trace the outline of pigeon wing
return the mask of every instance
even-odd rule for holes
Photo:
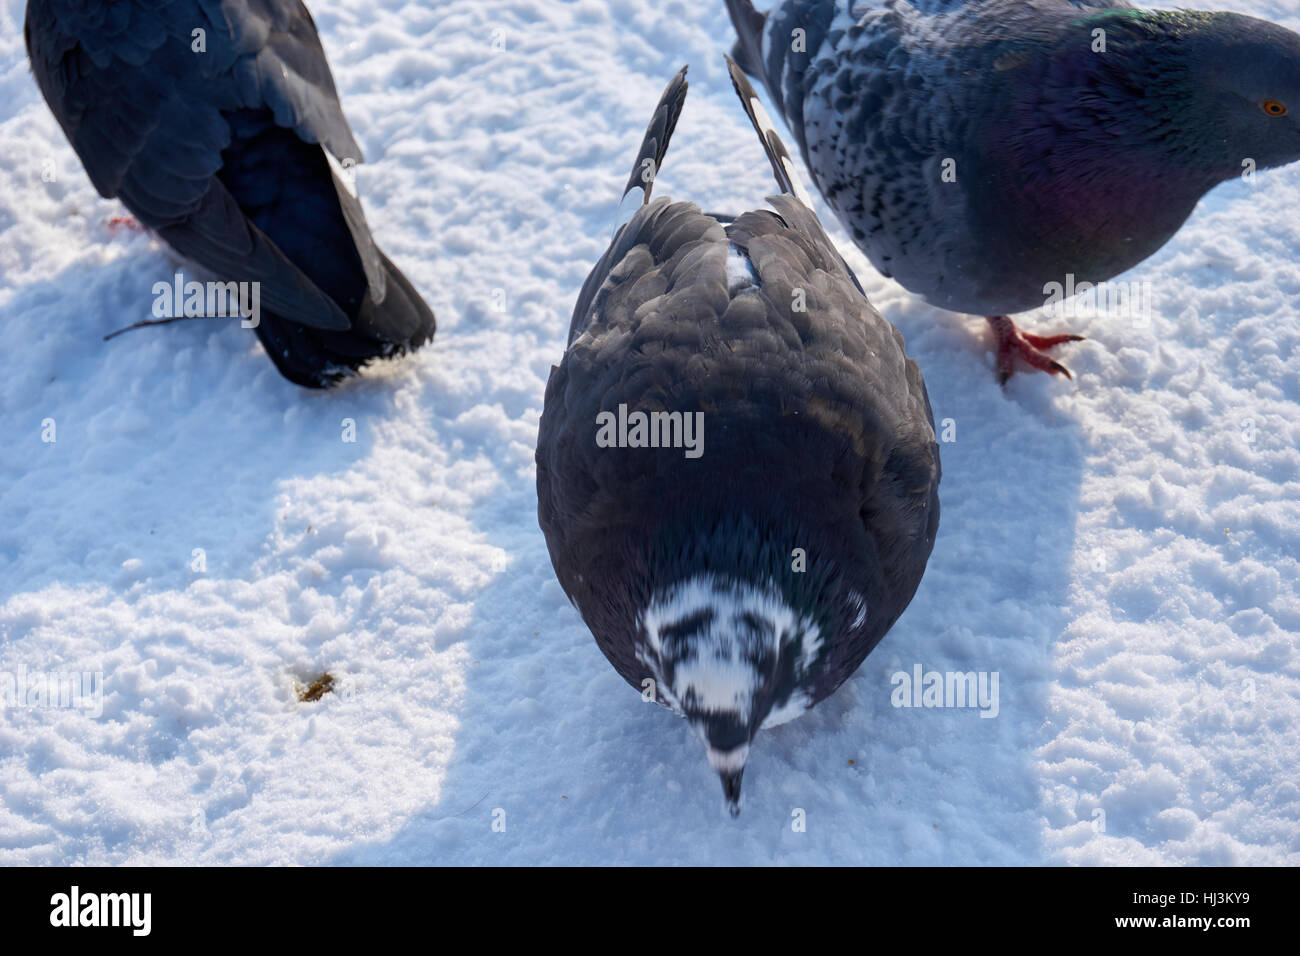
[[[350,327],[347,315],[250,222],[219,178],[223,151],[232,146],[231,130],[223,112],[252,108],[266,109],[305,141],[319,144],[348,160],[359,161],[360,153],[345,121],[312,19],[300,2],[279,4],[263,0],[180,0],[154,5],[135,0],[83,7],[32,0],[25,28],[29,53],[37,83],[100,195],[119,198],[143,224],[155,230],[181,253],[222,278],[261,282],[262,305],[297,324],[340,331]],[[336,175],[336,187],[368,276],[383,271],[357,203],[350,215],[346,185]]]

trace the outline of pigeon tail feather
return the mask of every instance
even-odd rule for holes
[[[732,51],[731,56],[748,75],[759,77],[763,74],[761,45],[763,32],[767,19],[767,15],[756,10],[749,0],[727,0],[727,7],[738,37]]]
[[[773,170],[774,175],[783,193],[792,195],[806,206],[812,208],[811,198],[801,184],[795,164],[742,68],[733,58],[727,57],[728,67],[734,87],[758,136]]]
[[[688,67],[684,66],[669,83],[661,97],[639,148],[636,160],[624,191],[618,219],[619,226],[627,222],[639,207],[649,203],[654,182],[667,151],[668,145],[683,107],[688,88],[686,77]]]

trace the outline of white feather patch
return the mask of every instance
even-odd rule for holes
[[[730,244],[726,265],[729,293],[734,294],[743,288],[760,285],[759,279],[748,256],[734,244]]]
[[[796,679],[806,674],[823,646],[818,627],[785,604],[773,587],[762,589],[737,583],[718,582],[710,575],[699,575],[674,585],[662,598],[651,602],[641,619],[649,650],[638,650],[638,657],[654,674],[662,695],[677,712],[684,713],[683,700],[690,700],[693,711],[734,715],[742,723],[750,722],[755,694],[763,687],[765,678],[749,658],[765,649],[748,643],[753,630],[743,624],[747,616],[765,623],[772,659],[779,658],[782,643],[802,634],[801,655],[795,665]],[[712,618],[697,631],[686,649],[664,647],[663,633],[682,623],[710,611]],[[797,692],[781,710],[781,723],[802,712],[808,704],[800,702],[787,716],[795,697],[807,698]],[[673,683],[665,681],[660,665],[666,656],[673,661]]]
[[[355,167],[358,163],[353,159],[346,159],[341,163],[327,148],[323,150],[330,168],[336,178],[353,199],[359,199],[355,179]]]

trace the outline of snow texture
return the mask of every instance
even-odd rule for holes
[[[102,711],[12,699],[0,712],[0,863],[675,864],[1294,864],[1300,861],[1300,554],[1300,166],[1217,187],[1172,242],[1121,280],[1151,284],[1150,319],[1021,317],[1033,332],[1068,326],[1089,341],[1059,349],[1077,381],[1021,373],[999,390],[984,321],[937,311],[874,272],[818,199],[822,218],[876,306],[900,328],[926,376],[943,442],[942,524],[927,574],[908,612],[840,692],[801,718],[757,737],[745,779],[745,812],[729,820],[716,776],[686,723],[639,697],[608,665],[556,582],[537,523],[532,457],[545,380],[562,351],[574,297],[608,242],[628,164],[665,82],[688,62],[693,87],[656,190],[724,214],[758,207],[775,186],[722,63],[734,38],[721,0],[462,0],[311,3],[349,120],[368,159],[356,178],[375,236],[440,317],[433,345],[326,394],[286,383],[235,320],[189,321],[102,338],[149,315],[154,282],[170,281],[177,262],[153,237],[109,224],[124,208],[96,195],[35,87],[22,49],[23,0],[0,3],[0,535],[0,683],[57,672],[103,673]],[[999,711],[894,707],[892,674],[924,670],[999,674]],[[1220,0],[1299,30],[1295,0]],[[327,671],[336,682],[318,701],[299,701],[300,690]]]

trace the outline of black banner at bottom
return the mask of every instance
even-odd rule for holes
[[[775,919],[816,941],[834,932],[871,932],[893,925],[928,945],[948,941],[1073,939],[1122,939],[1180,946],[1196,938],[1239,944],[1291,937],[1295,921],[1283,909],[1294,897],[1295,871],[1287,869],[869,869],[802,870],[663,869],[659,870],[389,869],[42,868],[0,870],[0,915],[20,940],[30,934],[127,941],[214,942],[229,940],[314,946],[383,939],[394,933],[488,932],[494,943],[513,928],[523,935],[564,933],[563,937],[629,941],[646,932],[653,947],[688,920],[694,944],[701,923],[721,940],[751,939]]]

